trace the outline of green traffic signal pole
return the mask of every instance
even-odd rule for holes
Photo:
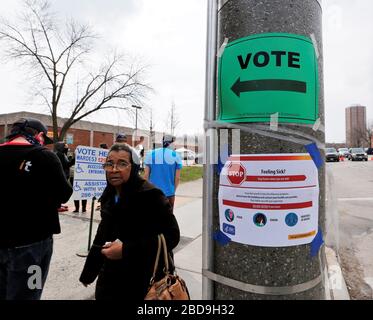
[[[325,263],[323,246],[314,257],[310,254],[311,244],[272,247],[248,245],[232,241],[224,245],[213,239],[213,233],[220,229],[219,212],[219,172],[214,165],[217,154],[222,153],[222,146],[217,143],[223,130],[240,128],[240,155],[261,154],[307,153],[304,141],[314,141],[321,150],[325,142],[325,135],[323,131],[324,117],[322,34],[322,15],[321,0],[208,0],[208,24],[205,117],[206,149],[206,162],[204,171],[203,240],[203,299],[325,299],[325,286],[323,278]],[[219,115],[219,99],[225,99],[218,91],[219,58],[225,44],[229,44],[239,39],[271,33],[292,35],[296,38],[306,37],[312,40],[316,55],[315,64],[317,68],[315,75],[316,80],[313,84],[307,83],[307,87],[297,79],[276,81],[275,77],[267,81],[251,81],[239,79],[235,73],[229,81],[232,85],[232,97],[245,99],[250,91],[259,90],[263,92],[287,90],[300,94],[310,93],[310,89],[317,93],[315,115],[310,112],[307,98],[304,103],[300,100],[291,107],[299,107],[304,114],[305,121],[283,122],[279,121],[276,125],[278,132],[273,133],[269,129],[269,120],[258,119],[254,122],[224,120],[227,122],[217,122]],[[255,56],[240,56],[238,61],[242,69],[246,69],[252,62],[257,67],[265,67],[270,64],[268,59],[273,59],[279,66],[282,61],[286,62],[286,67],[298,68],[301,60],[292,50],[288,52],[273,51],[269,53],[261,52]],[[325,235],[325,171],[322,165],[318,170],[319,193],[318,200],[318,225]],[[312,125],[308,119],[314,117],[321,126]],[[247,109],[253,107],[248,99]],[[262,130],[249,130],[262,126]],[[304,139],[297,139],[291,132]],[[228,144],[228,149],[232,151],[232,144]],[[231,133],[229,142],[234,140]],[[231,106],[228,99],[225,105]]]

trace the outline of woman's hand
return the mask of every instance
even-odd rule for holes
[[[101,251],[102,254],[107,258],[111,260],[118,260],[122,258],[123,243],[121,241],[117,240],[113,242],[109,242],[104,245],[102,250]]]

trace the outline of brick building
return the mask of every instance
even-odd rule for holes
[[[77,146],[81,145],[93,147],[99,147],[99,144],[106,143],[109,147],[113,144],[118,133],[123,133],[127,135],[129,144],[133,146],[134,138],[134,128],[125,127],[87,121],[81,120],[70,127],[65,137],[64,141],[68,144],[71,151],[74,151]],[[52,137],[52,119],[50,115],[27,112],[15,112],[17,113],[1,114],[0,117],[0,141],[8,134],[13,123],[20,118],[25,117],[31,117],[39,120],[43,123],[48,126],[48,136]],[[156,147],[161,146],[163,134],[162,132],[154,132],[154,141],[150,141],[150,131],[138,129],[137,132],[138,137],[144,136],[144,146],[145,150],[152,149],[152,143]],[[191,141],[188,140],[188,145],[178,139],[179,143],[176,143],[176,147],[186,147],[198,152],[197,142]],[[62,118],[58,118],[59,130],[67,119]]]

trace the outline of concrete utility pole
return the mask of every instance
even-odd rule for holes
[[[211,239],[211,233],[220,229],[218,200],[219,174],[211,165],[207,164],[205,172],[204,198],[204,234],[204,255],[203,268],[211,271],[210,276],[205,273],[203,280],[203,299],[325,299],[325,290],[321,275],[324,270],[324,254],[323,247],[315,257],[310,256],[311,244],[277,247],[252,246],[234,242],[223,245]],[[212,71],[212,59],[220,60],[215,56],[227,38],[228,43],[249,36],[266,33],[283,33],[301,35],[313,40],[317,52],[318,78],[318,112],[317,116],[324,125],[323,66],[322,43],[322,10],[320,0],[209,0],[210,23],[208,28],[210,36],[214,36],[214,21],[217,29],[216,42],[212,39],[208,39],[208,55],[214,53],[207,60],[207,88],[206,109],[217,91],[217,82],[213,88],[208,83],[217,78],[216,68]],[[240,154],[307,153],[304,145],[290,141],[241,130]],[[278,51],[276,56],[269,57],[263,53],[259,56],[242,56],[240,62],[242,70],[250,63],[262,66],[268,63],[267,59],[271,58],[280,63],[281,58],[292,67],[297,67],[298,60],[294,55],[287,57],[285,53]],[[325,142],[324,131],[315,129],[312,124],[286,123],[278,122],[278,130],[289,129],[313,138],[322,144]],[[325,203],[325,189],[324,166],[318,169],[319,189],[319,225],[324,235]],[[239,281],[246,289],[240,290],[213,278],[212,274]],[[217,120],[218,108],[217,102],[212,108],[206,111],[206,121]],[[248,127],[258,125],[269,126],[269,120],[241,124]],[[240,90],[250,91],[250,84],[243,84],[241,77],[241,84],[236,95],[240,95]],[[298,93],[306,89],[297,84]],[[288,83],[282,82],[282,88],[287,88]],[[230,133],[229,151],[232,147]],[[215,151],[220,153],[221,145]],[[211,44],[217,45],[212,51]],[[210,205],[207,198],[212,197]],[[211,119],[211,114],[215,115],[215,119]],[[209,146],[208,153],[214,147]],[[218,134],[224,128],[220,127]],[[298,108],[305,108],[302,104]]]
[[[136,141],[137,137],[137,124],[138,114],[137,116],[138,109],[142,109],[142,107],[134,105],[130,106],[134,108],[135,108],[135,131],[133,144]]]

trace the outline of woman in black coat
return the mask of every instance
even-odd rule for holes
[[[86,286],[94,281],[98,275],[95,295],[97,300],[106,299],[131,299],[142,300],[146,295],[153,270],[158,243],[157,235],[163,232],[169,251],[176,247],[180,238],[179,228],[168,200],[161,191],[138,175],[139,167],[137,156],[134,150],[126,144],[114,144],[110,150],[104,166],[108,184],[101,198],[101,221],[81,275],[79,280]],[[158,271],[164,268],[160,263]],[[158,278],[163,276],[159,273]]]

